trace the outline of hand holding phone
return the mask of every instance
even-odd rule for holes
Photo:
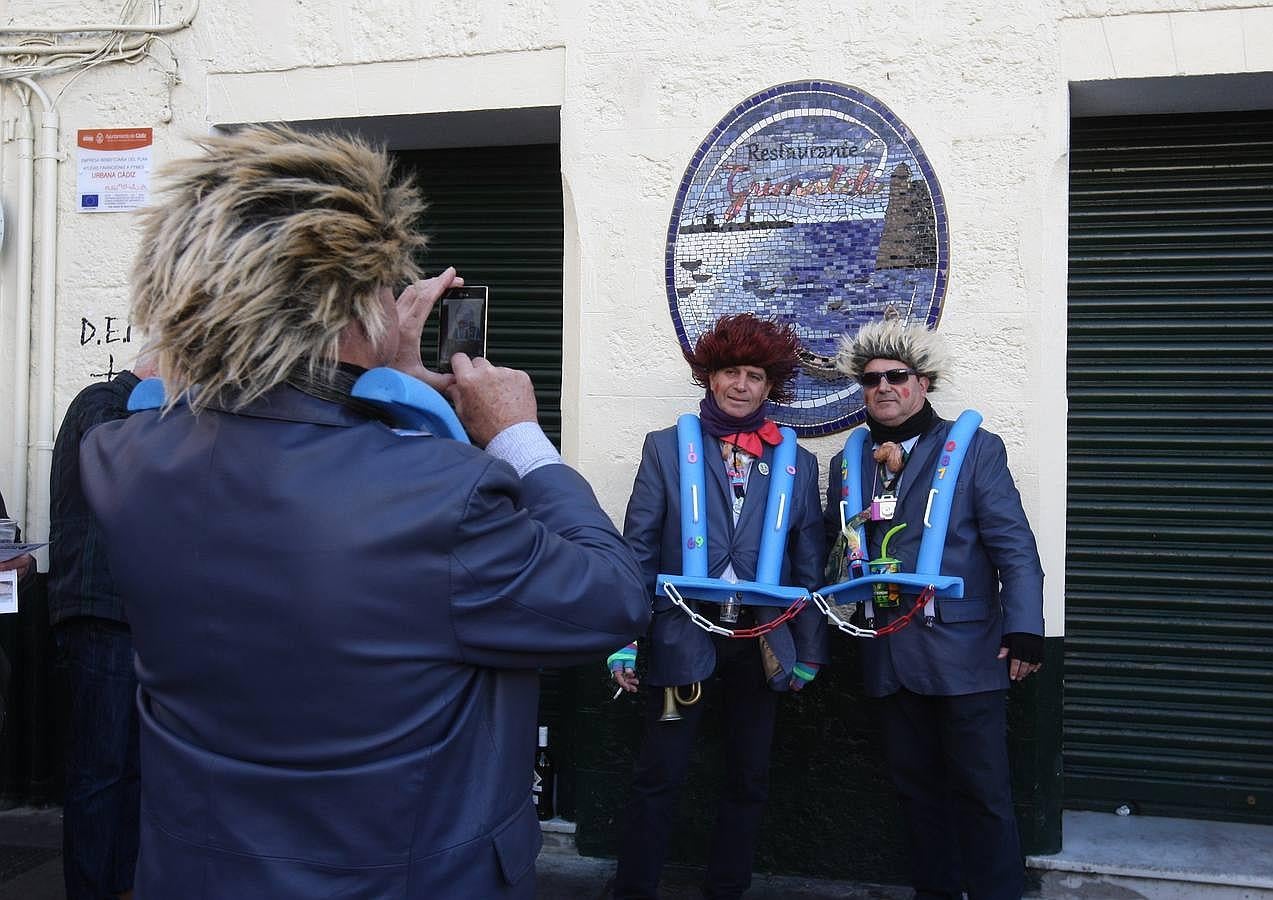
[[[451,357],[457,353],[464,353],[471,357],[486,357],[487,329],[488,287],[480,285],[452,287],[443,294],[439,310],[438,371],[445,373],[451,373]]]
[[[443,375],[425,367],[421,353],[421,335],[429,315],[447,289],[465,284],[452,266],[436,276],[414,282],[406,286],[394,301],[397,318],[397,351],[388,365],[441,391],[445,391],[454,380],[450,375]]]

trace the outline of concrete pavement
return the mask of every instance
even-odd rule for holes
[[[65,900],[61,863],[61,811],[57,808],[39,809],[21,808],[0,812],[0,900]],[[537,866],[537,900],[603,900],[608,897],[615,862],[578,856],[571,836],[548,833]],[[747,900],[901,900],[910,896],[910,890],[894,887],[881,887],[789,877],[757,875]],[[698,900],[702,871],[668,866],[659,894],[663,900]],[[438,900],[482,900],[478,898],[438,898]]]
[[[1273,900],[1273,827],[1144,817],[1122,821],[1103,814],[1066,812],[1066,851],[1052,857],[1031,857],[1028,897],[1050,900]],[[0,900],[65,900],[61,869],[61,812],[60,808],[0,810]],[[607,900],[615,866],[612,860],[579,857],[571,834],[548,832],[537,865],[537,900]],[[746,900],[909,900],[910,888],[757,874]],[[698,900],[702,870],[668,866],[659,892],[662,900]],[[436,900],[483,900],[440,897]]]

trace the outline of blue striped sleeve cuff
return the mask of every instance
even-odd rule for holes
[[[607,659],[607,665],[612,670],[630,669],[635,668],[638,652],[637,643],[633,642],[610,655]]]
[[[819,664],[798,662],[793,666],[792,673],[793,677],[798,679],[805,683],[811,682],[816,676],[820,668]]]

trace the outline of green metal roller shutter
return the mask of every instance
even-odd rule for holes
[[[1064,729],[1065,800],[1070,808],[1113,809],[1125,803],[1147,814],[1273,822],[1273,110],[1266,112],[1078,119],[1072,123],[1069,266],[1069,444]]]
[[[494,364],[527,370],[535,386],[540,422],[549,438],[560,446],[561,414],[563,202],[558,144],[396,152],[397,165],[413,173],[428,204],[422,226],[431,239],[422,261],[426,272],[432,274],[454,265],[470,284],[485,284],[491,289],[488,316],[488,357]],[[558,813],[574,817],[573,752],[575,681],[573,670],[542,670],[539,722],[548,725],[558,773]],[[436,365],[437,329],[433,315],[421,340],[425,365]],[[532,760],[526,760],[529,787]]]
[[[562,335],[563,202],[559,146],[555,144],[396,152],[398,165],[415,175],[429,205],[422,226],[432,239],[422,262],[430,274],[454,265],[470,284],[489,285],[488,358],[495,364],[528,370],[535,385],[541,425],[552,440],[559,444]],[[425,365],[436,364],[436,317],[432,317],[423,339]]]

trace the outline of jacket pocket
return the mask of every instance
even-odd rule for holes
[[[542,843],[542,833],[533,807],[528,801],[521,809],[495,831],[491,836],[505,882],[513,886],[532,870]]]
[[[957,623],[983,621],[988,617],[988,604],[985,599],[953,598],[942,598],[937,601],[938,616],[943,623]]]

